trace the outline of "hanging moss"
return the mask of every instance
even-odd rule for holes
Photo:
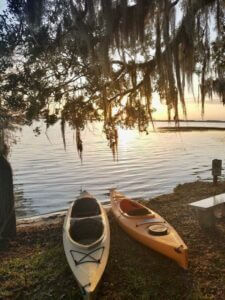
[[[76,145],[78,154],[81,161],[82,163],[83,157],[82,159],[83,149],[83,143],[81,137],[80,129],[76,129]]]
[[[35,29],[41,26],[44,10],[44,4],[45,0],[37,0],[39,1],[31,0],[27,0],[26,2],[25,11],[27,15],[29,22],[32,26]]]
[[[66,145],[65,130],[65,123],[66,125],[64,117],[62,115],[61,122],[61,130],[63,142],[64,148],[65,151],[66,149]]]
[[[184,89],[182,85],[180,72],[181,68],[180,66],[179,51],[179,44],[176,44],[174,47],[173,51],[174,61],[176,77],[176,81],[179,93],[180,100],[182,104],[183,111],[185,116],[187,115],[186,111],[186,107],[184,97]]]

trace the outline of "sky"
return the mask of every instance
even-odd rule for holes
[[[0,12],[2,12],[2,10],[6,8],[6,1],[4,0],[0,0]]]
[[[187,113],[187,120],[201,120],[206,121],[208,120],[225,121],[225,107],[222,103],[217,100],[210,100],[206,101],[204,114],[202,117],[202,110],[201,103],[197,101],[191,100],[193,99],[188,99],[187,101],[186,99],[187,107],[186,105]],[[155,111],[157,112],[153,113],[153,118],[156,120],[166,120],[167,118],[167,109],[166,105],[161,103],[159,99],[156,97],[154,98],[153,99],[153,107],[157,110]],[[179,115],[180,119],[185,119],[185,117],[182,111],[182,108],[180,104],[179,106]]]

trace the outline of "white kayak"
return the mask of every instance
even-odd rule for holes
[[[80,195],[70,206],[66,215],[63,228],[63,239],[64,249],[68,263],[77,281],[82,293],[84,299],[93,299],[97,287],[106,266],[109,254],[110,242],[110,232],[107,214],[101,204],[91,195],[85,191],[80,194]]]

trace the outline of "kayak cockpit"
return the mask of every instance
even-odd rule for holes
[[[71,216],[71,218],[79,218],[97,216],[101,214],[100,206],[95,198],[78,198],[74,203],[72,207]]]
[[[120,201],[120,209],[122,213],[127,215],[130,216],[143,216],[150,215],[154,216],[154,215],[149,209],[144,207],[140,204],[133,201],[127,200],[128,199],[124,199]]]
[[[74,203],[71,210],[69,229],[70,239],[71,237],[72,241],[78,244],[82,247],[91,247],[95,245],[101,241],[103,237],[104,229],[101,212],[100,206],[96,199],[91,197],[84,197],[82,198],[78,198]]]
[[[84,218],[76,219],[74,218],[70,220],[70,227],[69,231],[71,239],[75,242],[81,245],[88,246],[90,246],[94,245],[100,241],[102,236],[103,236],[104,228],[101,217],[98,217],[94,218]]]

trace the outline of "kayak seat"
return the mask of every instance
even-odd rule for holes
[[[99,240],[103,233],[103,225],[101,217],[98,218],[87,218],[76,220],[72,220],[71,219],[69,232],[72,239],[76,242],[80,244],[87,245],[94,243],[95,241]]]
[[[129,200],[125,199],[120,202],[120,207],[122,211],[128,215],[132,216],[136,216],[147,215],[151,214],[151,211],[149,209],[145,208],[141,205],[140,204]]]
[[[71,217],[74,218],[88,217],[100,215],[101,213],[99,205],[96,200],[97,199],[91,198],[80,198],[82,199],[77,199],[74,203],[72,208]]]

